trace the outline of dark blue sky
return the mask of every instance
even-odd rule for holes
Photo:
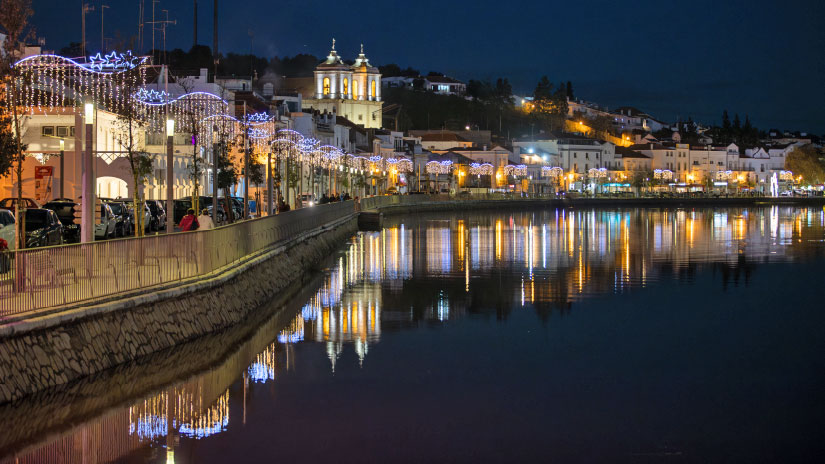
[[[354,58],[362,41],[372,64],[396,63],[425,71],[438,70],[461,79],[508,77],[518,93],[530,93],[539,77],[546,74],[554,81],[573,80],[576,96],[612,107],[631,104],[665,120],[690,117],[715,124],[724,110],[750,116],[755,125],[825,133],[825,2],[813,0],[615,1],[480,0],[355,2],[351,1],[293,0],[220,0],[220,51],[249,52],[249,30],[254,31],[253,53],[260,55],[327,54],[332,36],[336,38],[340,55]],[[35,25],[50,49],[80,38],[80,1],[34,0]],[[156,9],[167,9],[178,24],[169,27],[167,47],[189,48],[192,43],[192,0],[163,0]],[[117,29],[124,36],[137,35],[138,0],[106,0],[106,37],[112,37]],[[212,44],[212,0],[199,0],[199,43]],[[100,46],[100,0],[86,0],[97,7],[87,18],[87,35],[91,47]],[[146,0],[150,17],[152,0]]]

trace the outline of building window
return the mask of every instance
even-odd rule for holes
[[[376,97],[376,82],[377,81],[373,80],[371,82],[371,87],[370,91],[371,93],[371,97]]]
[[[53,126],[42,126],[41,133],[42,136],[46,137],[50,137],[55,135],[55,127]]]
[[[69,135],[69,127],[67,126],[57,126],[56,129],[56,135],[59,137],[68,137]]]
[[[330,80],[328,77],[324,77],[326,78],[323,78],[323,92],[322,90],[323,95],[329,95],[330,93]]]
[[[363,115],[361,114],[358,115],[358,120],[361,121],[363,120]]]
[[[345,95],[349,94],[349,90],[348,85],[349,83],[347,78],[344,78],[343,81],[343,94]]]
[[[359,82],[356,80],[353,81],[352,95],[354,99],[358,99]]]

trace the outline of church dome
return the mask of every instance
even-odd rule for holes
[[[380,73],[378,69],[370,65],[369,61],[364,52],[363,44],[361,44],[361,50],[352,67],[353,72],[364,72],[374,74]]]
[[[349,70],[349,66],[344,63],[337,53],[335,49],[335,40],[333,37],[332,42],[332,47],[330,53],[327,57],[325,61],[319,64],[315,69],[324,70]]]

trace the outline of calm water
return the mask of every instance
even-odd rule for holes
[[[305,295],[256,328],[209,369],[179,377],[167,387],[95,411],[88,403],[97,393],[56,400],[74,416],[90,415],[55,427],[38,426],[21,408],[0,410],[0,426],[21,431],[0,444],[12,462],[434,462],[709,462],[814,462],[825,456],[825,311],[822,268],[825,263],[825,214],[822,209],[772,207],[706,210],[561,210],[389,218],[381,232],[361,233],[345,244]],[[118,389],[136,377],[158,376],[199,360],[204,350],[196,346],[126,372]],[[111,389],[103,379],[91,391]]]

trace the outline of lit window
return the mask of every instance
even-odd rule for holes
[[[349,83],[347,78],[344,78],[343,81],[343,94],[345,95],[349,94],[349,92],[348,83]]]
[[[374,80],[372,81],[371,82],[371,97],[375,97],[376,95],[376,81]]]
[[[323,95],[329,95],[330,93],[330,79],[326,76],[323,80]]]
[[[356,80],[353,81],[353,86],[352,90],[353,98],[356,99],[358,98],[359,82]]]

